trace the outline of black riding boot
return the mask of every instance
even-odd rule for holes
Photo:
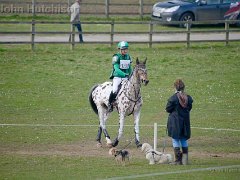
[[[111,92],[110,96],[109,97],[108,111],[108,112],[112,112],[113,110],[113,102],[115,101],[116,95],[115,93]]]
[[[182,152],[180,151],[180,147],[175,147],[174,149],[175,161],[172,163],[170,164],[178,165],[182,165]]]

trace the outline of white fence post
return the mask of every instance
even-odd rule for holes
[[[154,123],[154,149],[156,152],[157,148],[157,123]]]

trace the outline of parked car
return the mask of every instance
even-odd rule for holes
[[[171,0],[167,1],[161,2],[154,4],[152,11],[152,19],[156,20],[169,22],[174,21],[199,21],[220,20],[224,20],[224,17],[225,13],[229,10],[230,6],[231,3],[235,3],[240,0]],[[180,25],[183,26],[184,24]]]

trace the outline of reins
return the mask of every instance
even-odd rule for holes
[[[136,93],[136,90],[134,84],[129,81],[133,86],[134,88],[135,93],[135,97],[138,97],[136,100],[131,99],[130,97],[126,95],[127,98],[131,101],[135,103],[137,103],[141,97],[140,95],[139,97],[140,92],[140,87],[138,93]]]
[[[132,114],[138,101],[141,99],[141,96],[139,96],[140,92],[140,87],[138,93],[136,93],[136,90],[134,85],[130,80],[129,83],[131,83],[133,86],[135,94],[135,98],[136,97],[138,98],[135,100],[131,99],[130,97],[126,95],[127,98],[134,103],[134,105],[132,109],[132,112],[129,114]]]

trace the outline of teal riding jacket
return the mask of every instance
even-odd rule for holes
[[[130,75],[132,71],[131,62],[132,64],[131,56],[130,58],[129,54],[123,55],[119,53],[113,55],[112,66],[113,64],[113,69],[110,76],[110,79],[114,79],[112,78],[117,77],[123,78],[126,77]]]

